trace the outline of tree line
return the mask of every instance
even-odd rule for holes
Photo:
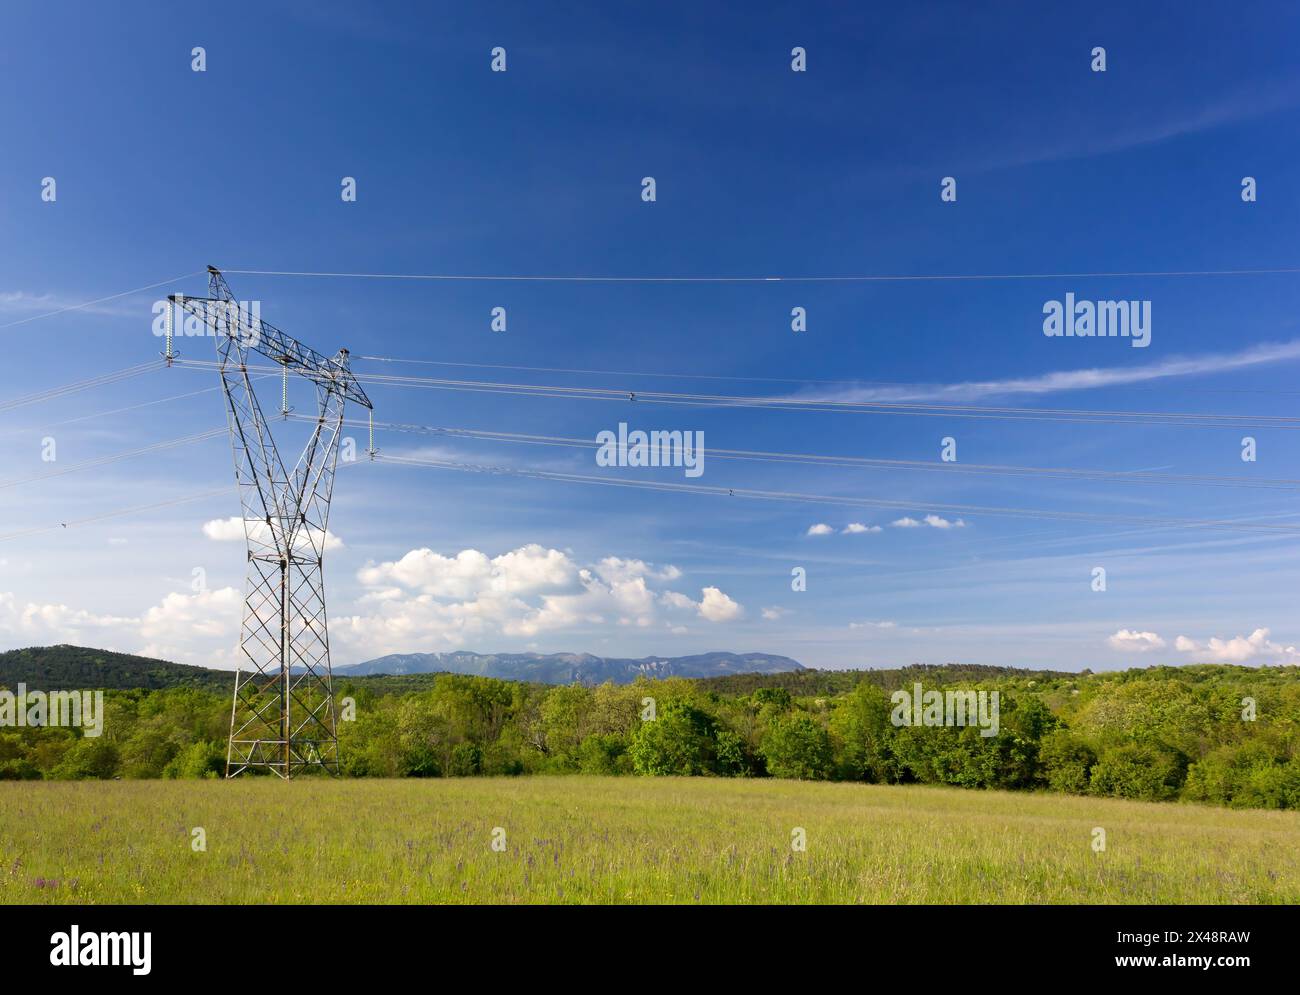
[[[382,681],[344,680],[335,693],[353,719],[339,723],[341,773],[356,777],[520,776],[534,774],[757,777],[934,784],[1015,790],[1046,790],[1147,800],[1185,800],[1237,807],[1300,808],[1300,672],[1293,668],[1253,668],[1206,665],[1100,674],[996,673],[974,681],[970,672],[912,671],[927,689],[963,688],[999,692],[1000,716],[996,735],[982,736],[978,728],[896,724],[889,688],[902,681],[858,679],[835,694],[804,694],[809,677],[764,675],[762,682],[731,679],[723,691],[713,681],[676,678],[627,684],[544,686],[475,676],[435,675],[416,690],[395,690]],[[0,728],[0,779],[189,778],[222,776],[230,710],[228,694],[201,687],[109,690],[105,699],[102,735],[92,738],[66,728]]]

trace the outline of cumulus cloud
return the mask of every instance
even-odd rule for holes
[[[777,620],[789,613],[789,610],[778,606],[773,606],[769,607],[765,607],[761,609],[761,616],[764,620],[773,621]]]
[[[945,530],[966,527],[963,519],[949,520],[935,514],[927,514],[921,521],[908,516],[897,519],[890,523],[893,528],[915,528],[928,527]]]
[[[56,603],[19,602],[13,594],[0,592],[0,634],[36,643],[81,643],[201,666],[233,666],[235,645],[242,617],[243,596],[232,587],[192,593],[172,592],[137,616],[98,614]]]
[[[160,603],[146,610],[141,617],[137,632],[146,641],[140,651],[143,655],[196,665],[233,667],[236,661],[238,636],[242,620],[244,595],[233,586],[193,593],[172,592],[164,597]]]
[[[743,613],[742,607],[735,601],[716,587],[705,587],[702,592],[703,597],[698,610],[699,615],[707,620],[714,622],[724,622],[738,619]]]
[[[1290,664],[1300,663],[1300,651],[1294,646],[1280,644],[1268,638],[1271,631],[1267,628],[1261,627],[1256,629],[1248,636],[1238,636],[1228,639],[1213,637],[1203,644],[1181,634],[1175,641],[1175,649],[1183,653],[1192,654],[1209,661],[1223,663],[1242,663],[1255,658],[1273,659]]]
[[[1144,652],[1165,647],[1166,643],[1164,639],[1154,632],[1122,629],[1108,637],[1108,644],[1114,649],[1127,652]]]
[[[683,576],[678,567],[610,556],[589,565],[576,562],[568,553],[533,543],[493,557],[470,548],[450,556],[425,548],[412,550],[395,561],[368,564],[358,572],[358,580],[370,589],[359,601],[364,613],[335,619],[331,634],[358,654],[373,656],[386,652],[459,648],[502,637],[532,638],[540,634],[610,625],[641,628],[664,624],[675,632],[685,628],[671,617],[687,611],[710,622],[727,622],[743,616],[743,607],[716,587],[703,588],[699,601],[680,591],[664,587]]]
[[[807,530],[806,535],[811,536],[831,535],[835,530],[828,524],[824,523],[818,523],[810,526]]]
[[[396,584],[435,597],[464,599],[486,594],[503,596],[529,594],[544,590],[576,589],[580,580],[580,568],[563,552],[532,543],[493,558],[475,549],[463,550],[451,558],[425,548],[411,550],[398,560],[364,567],[358,574],[358,579],[367,586]]]
[[[877,525],[868,526],[862,523],[855,522],[849,524],[842,530],[844,534],[878,533],[883,531],[881,527]]]
[[[94,613],[57,603],[19,602],[11,592],[0,592],[0,631],[11,635],[42,639],[58,638],[58,642],[73,642],[85,634],[93,634],[97,637],[106,631],[125,629],[138,622],[135,618]]]
[[[933,528],[943,529],[960,528],[965,526],[964,520],[960,519],[952,520],[948,520],[933,514],[927,514],[924,519],[924,523]]]
[[[245,541],[245,521],[237,516],[228,518],[211,520],[203,524],[202,529],[205,536],[213,541],[226,542]],[[270,545],[273,541],[270,527],[263,521],[251,521],[247,523],[250,536],[256,541]],[[319,546],[320,531],[316,529],[307,529],[298,533],[294,549],[306,551],[310,545]],[[344,543],[339,537],[327,529],[324,536],[324,552],[344,547]]]
[[[665,591],[660,596],[660,600],[663,604],[676,609],[694,610],[698,607],[698,603],[686,595],[675,591]]]
[[[621,581],[639,577],[646,577],[654,580],[667,581],[675,581],[682,576],[681,570],[671,564],[659,569],[638,559],[625,559],[609,556],[599,561],[595,568],[601,577],[611,582]]]

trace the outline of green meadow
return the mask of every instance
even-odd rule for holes
[[[1300,903],[1300,812],[1232,809],[1028,792],[983,791],[919,785],[881,785],[699,777],[594,777],[577,775],[518,778],[218,780],[0,782],[0,903]],[[1105,849],[1096,851],[1097,829],[1105,830]],[[194,849],[201,828],[206,850]]]

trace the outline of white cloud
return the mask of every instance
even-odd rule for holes
[[[145,655],[173,661],[209,666],[232,666],[241,623],[244,600],[243,594],[231,586],[219,589],[188,594],[175,592],[166,595],[160,603],[146,610],[139,621],[138,632],[146,641],[140,652]]]
[[[948,384],[921,384],[885,387],[865,386],[825,391],[807,391],[791,395],[791,400],[846,401],[961,401],[1018,394],[1041,395],[1055,392],[1120,386],[1176,377],[1216,373],[1268,365],[1300,359],[1300,339],[1256,345],[1234,353],[1204,354],[1187,357],[1171,357],[1152,362],[1108,368],[1089,368],[1050,372],[1030,377],[985,381],[971,381]]]
[[[12,593],[0,592],[0,632],[23,637],[61,642],[75,642],[88,634],[93,638],[107,630],[120,630],[136,624],[139,620],[129,617],[97,614],[58,603],[45,603],[19,602]]]
[[[1108,637],[1108,644],[1114,649],[1127,652],[1146,652],[1151,650],[1164,648],[1166,644],[1164,639],[1154,632],[1122,629]]]
[[[1300,663],[1300,651],[1296,647],[1277,643],[1269,639],[1270,629],[1262,627],[1256,629],[1248,636],[1237,636],[1227,640],[1212,636],[1205,644],[1181,635],[1175,640],[1175,649],[1184,653],[1193,654],[1210,662],[1229,663],[1242,663],[1258,657],[1277,660],[1290,664]]]
[[[581,581],[579,567],[563,552],[530,544],[493,558],[475,549],[465,549],[453,557],[446,557],[427,548],[412,550],[397,561],[365,566],[358,574],[358,579],[367,586],[396,584],[434,597],[469,598],[488,593],[495,595],[529,594],[544,590],[577,589]]]
[[[660,602],[673,608],[694,610],[698,608],[698,604],[686,595],[675,591],[665,591],[660,596]]]
[[[679,568],[610,556],[585,566],[563,551],[530,544],[494,557],[470,548],[448,557],[426,548],[412,550],[396,561],[365,565],[357,574],[360,583],[372,588],[359,602],[365,614],[336,618],[331,627],[331,634],[358,659],[390,652],[473,647],[501,637],[530,639],[542,633],[610,626],[644,628],[662,624],[674,631],[683,627],[667,620],[671,613],[689,611],[711,622],[728,622],[743,615],[742,607],[716,587],[704,588],[700,602],[681,592],[660,587],[683,576]]]
[[[960,528],[965,526],[964,520],[960,519],[952,520],[948,520],[933,514],[927,514],[924,519],[925,524],[931,527],[941,529]]]
[[[868,628],[889,630],[897,627],[897,623],[893,621],[885,620],[882,621],[849,622],[849,629],[854,630]]]
[[[844,534],[878,533],[883,531],[881,527],[877,525],[868,526],[862,523],[855,522],[849,524],[842,530]]]
[[[595,568],[601,577],[610,582],[624,581],[640,577],[644,577],[656,580],[673,581],[681,577],[682,573],[676,566],[669,565],[657,570],[651,565],[636,559],[626,559],[610,556],[599,561]]]
[[[901,528],[918,528],[926,526],[943,530],[966,527],[963,519],[949,520],[933,514],[927,514],[921,521],[909,516],[897,519],[890,523],[892,527]]]
[[[778,606],[773,606],[769,607],[765,607],[761,609],[761,616],[764,620],[773,621],[777,620],[789,613],[789,610]]]
[[[138,616],[119,616],[94,613],[60,604],[19,603],[12,594],[0,592],[0,635],[18,637],[33,643],[69,643],[105,647],[109,644],[122,651],[202,666],[233,666],[235,645],[241,622],[243,598],[233,587],[188,594],[174,591]]]
[[[807,528],[806,536],[816,536],[832,534],[834,530],[831,526],[825,523],[818,523]]]
[[[229,518],[212,520],[203,524],[202,529],[205,536],[213,541],[226,542],[241,542],[245,540],[245,521],[237,515]],[[265,522],[253,521],[248,523],[250,533],[256,542],[272,544],[272,536],[269,527]],[[327,529],[325,533],[324,551],[329,551],[344,547],[344,543],[339,537]],[[305,549],[312,538],[319,538],[319,530],[305,530],[297,535],[296,549]]]
[[[716,587],[705,587],[702,591],[702,600],[699,607],[699,615],[707,620],[715,622],[722,622],[735,620],[743,615],[743,608],[731,598]]]

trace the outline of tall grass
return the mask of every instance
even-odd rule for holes
[[[523,902],[780,903],[1300,903],[1300,814],[939,788],[717,779],[534,777],[517,779],[296,781],[0,782],[0,903],[519,903]],[[806,832],[806,852],[792,850],[791,833],[798,826]],[[195,827],[206,831],[206,853],[191,849]],[[1097,826],[1107,833],[1104,853],[1092,849]],[[490,846],[497,827],[505,830],[505,851]]]

